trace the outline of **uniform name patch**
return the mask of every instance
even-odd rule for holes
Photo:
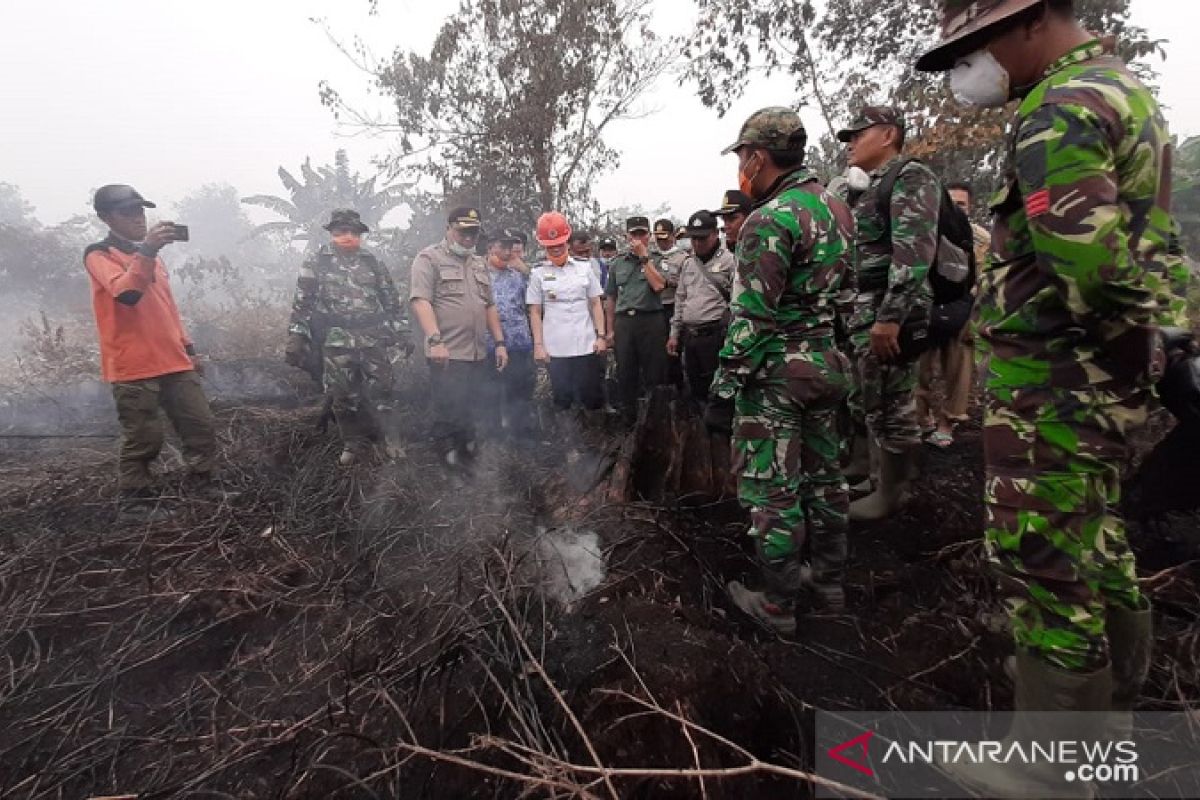
[[[1027,217],[1032,218],[1046,214],[1050,209],[1050,193],[1048,189],[1043,189],[1028,196],[1025,201],[1025,205]]]

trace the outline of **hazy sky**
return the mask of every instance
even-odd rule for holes
[[[0,4],[0,71],[8,108],[0,127],[0,181],[18,184],[48,224],[88,209],[88,189],[109,182],[132,182],[149,198],[170,203],[206,181],[233,183],[243,194],[283,192],[274,171],[282,164],[294,170],[307,154],[317,163],[330,162],[337,147],[345,147],[359,168],[389,148],[386,140],[347,135],[318,101],[317,82],[328,78],[338,88],[367,99],[365,78],[330,43],[314,18],[325,18],[334,31],[349,36],[358,32],[382,54],[397,46],[426,48],[445,15],[457,7],[457,0],[381,0],[382,15],[369,17],[367,0],[208,0],[201,2],[134,0],[41,0],[33,5],[4,0]],[[782,79],[755,86],[724,120],[702,107],[689,88],[667,81],[648,102],[658,113],[612,127],[608,141],[623,152],[622,165],[598,185],[598,198],[606,206],[667,203],[678,218],[716,202],[735,181],[735,160],[718,154],[734,137],[742,119],[759,106],[794,102],[790,81]],[[1179,33],[1200,30],[1200,5],[1190,0],[1134,0],[1134,17],[1153,37],[1167,39],[1168,60],[1160,66],[1163,98],[1174,134],[1200,134],[1200,48]],[[686,26],[692,0],[659,0],[659,12],[674,33]],[[372,107],[386,112],[381,98]]]

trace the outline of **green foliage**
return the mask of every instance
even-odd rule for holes
[[[1186,252],[1193,257],[1200,255],[1200,137],[1192,137],[1179,146],[1174,161],[1172,207],[1174,215],[1182,230],[1182,240]]]
[[[780,3],[775,0],[696,0],[700,17],[686,51],[690,63],[683,79],[695,82],[701,101],[723,113],[742,93],[747,82],[759,74],[787,74],[794,78],[798,101],[820,110],[826,129],[816,141],[811,160],[827,176],[844,168],[840,147],[831,136],[864,103],[892,104],[904,110],[909,127],[909,152],[927,160],[947,180],[971,180],[981,201],[997,182],[1002,163],[1003,131],[1011,112],[1005,109],[977,110],[963,108],[949,94],[945,77],[915,72],[911,65],[938,38],[941,0],[829,0],[821,5],[810,2]],[[1116,36],[1119,51],[1146,80],[1155,74],[1144,59],[1162,53],[1162,42],[1150,40],[1145,30],[1129,23],[1131,0],[1078,0],[1080,21],[1089,29]]]
[[[325,237],[322,227],[328,220],[330,212],[336,208],[348,208],[358,211],[365,224],[376,230],[387,213],[405,203],[408,185],[394,184],[378,187],[378,178],[374,176],[364,179],[350,168],[348,156],[343,149],[335,153],[335,164],[313,168],[309,158],[301,165],[301,181],[281,166],[277,172],[291,199],[270,195],[255,195],[241,199],[244,203],[269,209],[286,219],[261,225],[253,229],[251,235],[260,236],[271,233],[282,233],[295,240],[305,241],[309,250],[317,249]]]

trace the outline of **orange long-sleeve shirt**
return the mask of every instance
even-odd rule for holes
[[[132,381],[191,370],[193,366],[189,353],[191,342],[185,331],[169,286],[169,280],[162,261],[141,255],[131,244],[112,236],[85,249],[84,264],[90,278],[93,307],[100,342],[102,378],[109,382]]]

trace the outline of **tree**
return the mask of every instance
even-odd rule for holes
[[[593,210],[592,188],[599,176],[616,166],[619,155],[604,143],[604,133],[615,121],[640,115],[639,101],[674,61],[672,43],[657,36],[650,28],[649,0],[548,0],[538,3],[515,0],[461,0],[457,11],[446,20],[428,55],[402,50],[373,64],[359,47],[355,59],[394,105],[394,123],[383,123],[349,107],[332,87],[323,83],[322,98],[338,115],[378,131],[396,132],[400,151],[389,164],[397,174],[435,178],[448,206],[462,201],[479,207],[487,225],[515,225],[529,230],[542,210],[558,209],[580,217]]]
[[[1012,112],[1006,109],[974,110],[964,108],[950,96],[944,76],[916,72],[911,65],[938,38],[941,1],[937,0],[827,0],[821,7],[810,1],[780,4],[774,0],[696,0],[701,16],[686,51],[690,63],[684,79],[695,81],[701,101],[723,113],[740,95],[748,77],[757,71],[792,75],[799,97],[811,98],[822,115],[826,129],[818,144],[823,167],[840,170],[843,165],[831,156],[842,151],[831,138],[834,130],[851,117],[854,109],[866,102],[899,106],[905,113],[909,128],[909,152],[928,160],[945,178],[973,180],[981,197],[996,180],[1001,166],[1004,128]],[[1079,17],[1088,28],[1115,36],[1121,53],[1148,80],[1154,74],[1144,58],[1162,54],[1161,42],[1150,40],[1145,30],[1129,23],[1131,0],[1078,0]]]
[[[0,181],[0,224],[15,226],[25,226],[33,228],[40,225],[35,216],[35,208],[26,201],[18,186]]]
[[[327,223],[330,211],[336,208],[349,208],[358,212],[366,225],[377,231],[385,215],[406,203],[407,184],[392,184],[377,189],[377,177],[362,178],[357,172],[351,172],[348,157],[344,150],[337,150],[334,165],[313,168],[309,158],[301,165],[302,182],[281,166],[277,172],[291,199],[270,195],[256,195],[244,198],[241,202],[270,209],[286,219],[261,225],[253,229],[252,235],[259,236],[273,232],[280,232],[295,240],[306,241],[308,250],[316,249],[322,240],[322,226]]]
[[[1200,255],[1200,137],[1191,137],[1179,146],[1174,161],[1172,207],[1173,212],[1182,229],[1182,239],[1186,252],[1194,258]]]

